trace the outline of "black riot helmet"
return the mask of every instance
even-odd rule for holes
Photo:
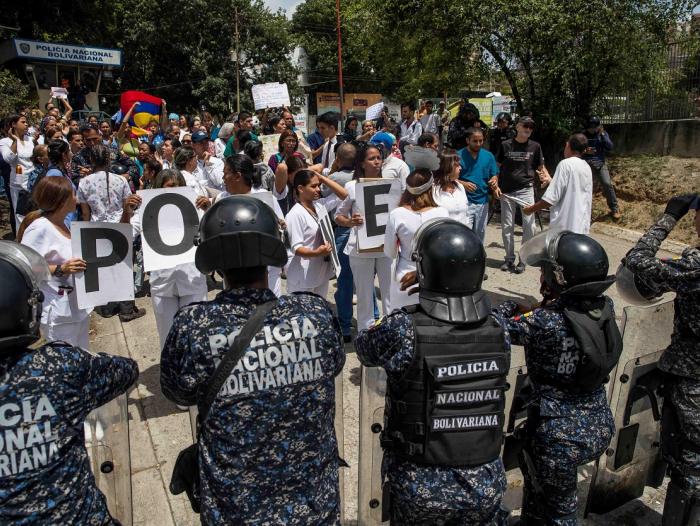
[[[501,112],[497,114],[495,122],[497,123],[498,122],[503,120],[508,122],[509,125],[512,121],[512,116],[507,112]]]
[[[569,231],[557,231],[547,230],[535,236],[521,247],[520,259],[528,265],[541,267],[544,272],[544,281],[552,291],[573,296],[590,297],[599,296],[615,282],[615,276],[608,276],[609,263],[607,255],[603,247],[591,237]]]
[[[111,164],[110,168],[110,172],[114,174],[120,175],[124,175],[129,173],[129,167],[124,164],[117,162]]]
[[[281,236],[278,220],[271,207],[255,197],[240,195],[235,195],[219,200],[206,212],[200,223],[199,231],[195,238],[196,251],[195,264],[202,273],[209,273],[215,270],[221,271],[235,269],[270,266],[282,267],[287,261],[287,254]]]
[[[0,280],[3,284],[0,288],[0,352],[26,347],[39,339],[40,320],[42,311],[43,294],[40,289],[40,285],[49,279],[50,273],[45,259],[31,248],[14,242],[2,240],[0,244]]]
[[[433,318],[455,324],[477,323],[486,319],[491,309],[487,295],[481,289],[485,268],[486,254],[479,237],[465,225],[455,220],[441,218],[424,224],[416,231],[412,247],[412,257],[416,262],[419,285],[419,303],[423,310]]]
[[[601,122],[600,118],[598,116],[592,115],[594,116],[589,117],[587,124],[587,129],[589,129],[596,128],[600,126]]]

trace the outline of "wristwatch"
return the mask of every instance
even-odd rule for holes
[[[55,269],[53,273],[54,276],[57,277],[63,277],[65,273],[64,272],[61,266],[61,264],[58,264]]]

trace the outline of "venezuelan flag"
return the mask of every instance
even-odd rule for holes
[[[144,92],[132,90],[122,93],[120,103],[122,115],[126,114],[135,102],[139,102],[139,105],[135,108],[129,121],[131,127],[131,131],[134,135],[139,136],[147,134],[146,128],[148,127],[148,123],[153,119],[160,121],[160,116],[162,99],[155,97]]]

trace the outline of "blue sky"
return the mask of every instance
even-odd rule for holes
[[[297,4],[301,3],[304,0],[263,0],[266,5],[270,7],[271,10],[275,11],[279,8],[283,8],[287,11],[287,15],[289,18],[292,14]]]

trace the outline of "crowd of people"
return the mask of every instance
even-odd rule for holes
[[[523,344],[532,387],[526,430],[522,524],[576,525],[577,467],[601,456],[615,432],[604,384],[622,350],[612,302],[604,293],[614,282],[604,248],[589,236],[594,176],[600,180],[613,218],[620,216],[605,158],[613,143],[597,117],[564,142],[564,158],[550,177],[540,145],[533,139],[534,117],[500,114],[491,130],[466,100],[453,119],[443,106],[402,104],[399,123],[385,110],[378,120],[342,119],[335,111],[318,115],[313,134],[298,133],[289,109],[257,115],[243,111],[218,125],[208,113],[190,119],[164,110],[141,137],[132,136],[128,123],[136,103],[116,126],[112,121],[76,123],[51,104],[41,122],[30,124],[26,111],[6,119],[0,151],[19,244],[0,242],[0,273],[14,284],[1,297],[0,369],[7,398],[0,401],[0,416],[8,428],[40,422],[47,441],[61,441],[61,447],[41,461],[7,464],[0,455],[0,519],[13,523],[110,523],[105,501],[89,478],[83,439],[75,430],[90,410],[127,390],[139,373],[132,360],[87,353],[90,310],[77,307],[74,276],[86,270],[86,261],[72,256],[70,224],[75,220],[131,224],[134,244],[134,292],[151,297],[161,348],[162,394],[180,406],[199,405],[198,486],[187,491],[205,524],[335,524],[339,522],[338,460],[334,426],[334,378],[343,370],[346,343],[354,342],[361,363],[384,368],[389,376],[385,428],[382,434],[392,524],[506,524],[504,467],[500,457],[504,423],[503,400],[512,344]],[[627,267],[644,281],[648,300],[665,290],[677,291],[683,306],[676,319],[684,326],[667,352],[664,370],[679,377],[668,405],[683,422],[697,413],[689,405],[699,381],[676,368],[698,347],[700,252],[690,248],[678,264],[655,258],[660,241],[690,209],[700,218],[700,198],[695,194],[673,198],[663,217],[627,255]],[[202,215],[195,262],[153,272],[145,280],[141,248],[140,190],[191,187]],[[542,303],[531,308],[508,301],[493,308],[484,290],[486,225],[495,204],[499,204],[504,251],[501,271],[521,274],[529,264],[541,268]],[[358,183],[382,179],[396,180],[402,192],[388,215],[382,248],[361,251],[358,235],[366,221],[358,204]],[[685,515],[668,526],[689,524],[700,489],[689,469],[700,469],[698,434],[690,430],[677,458],[668,497]],[[102,317],[116,314],[126,323],[146,313],[131,300],[94,308]],[[48,382],[43,412],[17,409],[38,392],[36,375]],[[262,134],[278,134],[277,151],[264,160]],[[332,219],[334,243],[322,235],[321,219],[327,214]],[[548,209],[548,229],[538,234],[536,217]],[[223,292],[206,301],[218,275],[223,278]],[[37,352],[26,349],[41,333],[48,343]],[[517,252],[514,231],[520,215],[523,247]],[[335,276],[335,310],[325,302]],[[70,468],[61,476],[47,467],[62,462]],[[341,266],[337,276],[330,256],[335,248]],[[269,201],[245,197],[268,192]],[[79,483],[86,492],[63,491]],[[358,327],[353,332],[353,303]]]

